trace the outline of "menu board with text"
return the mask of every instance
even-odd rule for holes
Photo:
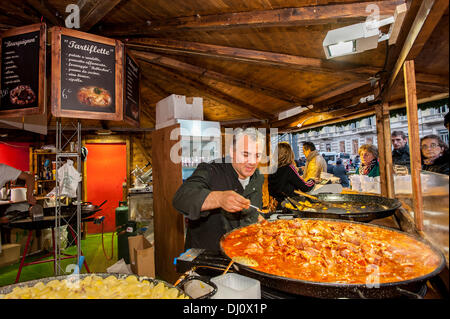
[[[122,85],[123,45],[119,41],[69,29],[54,27],[52,35],[52,114],[57,117],[67,117],[106,120],[122,120]]]
[[[124,64],[125,64],[124,74],[125,78],[124,83],[124,120],[134,125],[139,126],[140,116],[140,70],[139,65],[136,61],[130,54],[126,52]]]
[[[36,24],[29,26],[11,29],[3,33],[1,40],[1,56],[0,73],[1,77],[0,88],[0,117],[17,117],[35,114],[43,114],[45,111],[45,58],[46,24]]]

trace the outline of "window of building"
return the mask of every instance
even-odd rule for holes
[[[440,130],[438,133],[438,134],[443,141],[448,145],[449,143],[449,135],[448,130]]]
[[[447,113],[449,109],[447,104],[445,104],[441,106],[436,109],[436,113],[438,114]]]
[[[340,151],[341,153],[345,153],[345,141],[340,141]]]
[[[326,146],[326,150],[327,152],[331,152],[331,144],[327,143]]]
[[[359,144],[359,143],[358,139],[354,139],[353,141],[352,139],[352,153],[354,154],[358,154]]]
[[[366,140],[366,144],[373,144],[373,138],[371,137],[367,137]]]

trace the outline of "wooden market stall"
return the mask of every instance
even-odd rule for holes
[[[448,0],[317,1],[269,0],[240,1],[194,0],[153,1],[123,0],[99,1],[79,1],[80,17],[80,31],[111,39],[111,45],[125,48],[140,69],[140,123],[125,121],[119,116],[102,117],[84,116],[81,122],[84,143],[126,143],[127,169],[127,188],[135,181],[132,170],[150,163],[153,170],[156,274],[173,283],[178,277],[173,265],[173,259],[183,252],[184,235],[183,218],[169,203],[181,182],[180,165],[167,165],[170,146],[167,129],[156,129],[157,120],[156,103],[172,94],[203,98],[203,120],[220,123],[222,130],[244,125],[276,129],[280,132],[295,132],[376,114],[378,144],[380,155],[381,195],[391,198],[395,196],[390,136],[389,111],[407,106],[408,132],[411,154],[413,189],[412,208],[414,219],[404,210],[397,217],[400,227],[423,236],[423,201],[420,182],[420,159],[417,104],[449,97],[449,29]],[[0,31],[7,32],[13,28],[42,23],[47,24],[48,40],[59,30],[68,26],[66,8],[73,0],[24,1],[14,0],[0,3]],[[378,43],[374,48],[359,53],[328,59],[324,51],[323,42],[328,31],[355,24],[394,16],[395,23],[379,27],[381,34],[389,34],[389,39]],[[39,145],[54,143],[58,121],[70,124],[73,120],[50,110],[58,104],[50,93],[54,84],[48,61],[46,76],[47,99],[43,122],[49,131],[47,135],[30,135],[27,141]],[[1,117],[0,132],[8,135],[7,140],[25,139],[17,128],[23,128],[27,118],[15,114],[15,120]],[[301,106],[302,112],[280,117],[282,113]],[[265,205],[269,199],[265,189]],[[10,118],[12,112],[2,113]],[[108,136],[97,135],[108,131]],[[46,57],[50,62],[50,49]]]

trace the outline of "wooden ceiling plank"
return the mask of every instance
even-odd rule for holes
[[[255,64],[286,68],[311,72],[330,74],[337,76],[343,76],[349,78],[358,78],[367,79],[376,74],[382,68],[364,65],[356,65],[334,61],[322,60],[322,59],[290,55],[286,54],[222,46],[209,44],[168,39],[152,38],[144,38],[140,39],[132,39],[126,42],[127,47],[137,50],[153,50],[171,53],[181,53],[191,55],[198,55],[241,62],[246,62]]]
[[[339,87],[333,90],[329,91],[324,94],[310,99],[311,103],[312,104],[319,103],[327,100],[340,95],[348,92],[354,89],[358,88],[362,86],[367,85],[367,82],[361,81],[356,81]]]
[[[420,3],[420,6],[403,44],[401,49],[386,85],[387,85],[387,89],[385,93],[388,97],[394,86],[399,83],[399,75],[405,61],[414,59],[419,54],[443,15],[448,7],[448,0],[424,0],[422,1],[416,1],[415,4]]]
[[[111,0],[107,1],[101,0],[79,0],[78,4],[80,8],[80,27],[82,31],[88,31],[100,21],[113,9],[122,1],[120,0]]]
[[[132,26],[103,26],[102,31],[111,36],[127,36],[131,34],[146,35],[152,35],[183,30],[200,31],[220,30],[224,29],[256,27],[258,28],[271,27],[302,26],[323,24],[350,19],[363,21],[370,13],[365,10],[370,5],[375,5],[380,9],[379,13],[381,16],[394,14],[396,6],[404,4],[404,0],[393,0],[391,1],[379,1],[352,3],[319,5],[314,6],[296,7],[267,10],[262,10],[242,12],[237,12],[200,16],[200,15],[159,20],[154,20],[149,23]]]
[[[239,100],[225,93],[195,79],[191,78],[184,74],[182,75],[178,73],[163,67],[159,66],[140,58],[140,60],[146,62],[149,67],[155,70],[163,73],[169,75],[172,79],[185,84],[189,86],[202,92],[202,94],[210,98],[236,110],[240,112],[244,112],[252,115],[259,119],[267,120],[273,118],[273,115],[260,110],[249,104]]]
[[[203,77],[227,83],[232,85],[249,89],[280,100],[299,105],[304,105],[309,103],[307,101],[277,89],[262,86],[255,83],[244,80],[228,75],[210,70],[194,65],[183,62],[156,54],[147,52],[137,51],[131,51],[137,57],[142,57],[159,65],[169,67],[184,72],[188,72]]]
[[[48,3],[48,1],[38,0],[26,0],[26,3],[41,15],[48,21],[52,24],[56,26],[64,26],[64,19],[59,15],[57,10]]]

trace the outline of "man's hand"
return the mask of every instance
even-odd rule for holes
[[[250,204],[250,200],[245,198],[237,193],[233,191],[222,191],[219,197],[219,203],[220,207],[229,212],[238,212],[243,210],[244,209],[248,209]]]
[[[203,211],[212,209],[221,208],[229,212],[238,212],[244,209],[248,209],[251,201],[247,199],[237,193],[233,191],[212,191],[207,197],[204,202],[201,209]]]

